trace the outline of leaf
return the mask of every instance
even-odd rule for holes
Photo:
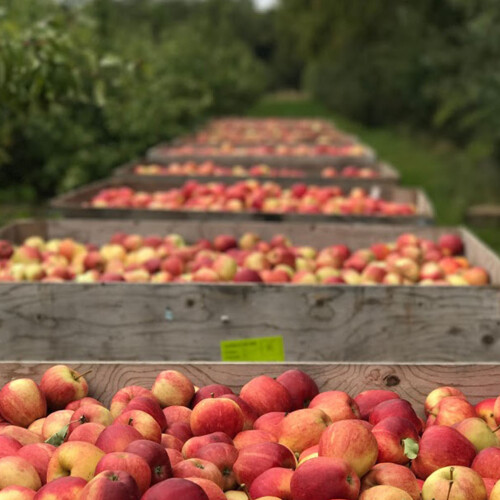
[[[50,444],[57,447],[64,443],[65,440],[68,434],[69,426],[69,424],[60,429],[59,431],[54,434],[48,439],[44,443]]]
[[[402,441],[404,448],[404,453],[407,458],[411,460],[415,459],[418,455],[419,447],[418,443],[414,440],[410,438],[407,438],[402,440]]]

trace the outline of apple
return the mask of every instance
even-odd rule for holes
[[[454,465],[470,467],[475,457],[476,453],[472,444],[454,428],[446,426],[437,425],[427,428],[424,432],[419,443],[419,451],[417,457],[412,463],[412,470],[419,479],[425,479],[437,470],[450,465]]]
[[[359,477],[364,476],[375,464],[377,460],[378,450],[377,440],[371,431],[366,428],[363,424],[355,420],[343,420],[335,422],[327,428],[321,437],[319,444],[319,457],[328,457],[341,458],[351,466]]]
[[[484,420],[492,430],[495,430],[498,426],[497,422],[495,418],[494,409],[496,398],[488,398],[481,401],[477,404],[475,406],[476,415]]]
[[[438,245],[439,247],[445,255],[458,255],[463,253],[464,247],[462,239],[458,236],[453,234],[445,234],[440,237],[438,241]]]
[[[47,482],[47,471],[48,465],[56,449],[56,447],[46,443],[36,443],[27,445],[18,450],[17,455],[30,463],[36,470],[39,475],[42,485]]]
[[[79,495],[78,500],[140,500],[140,493],[138,487],[133,477],[125,471],[121,470],[111,471],[113,470],[106,470],[96,475],[84,488]]]
[[[23,486],[12,485],[5,488],[0,491],[0,500],[32,500],[35,498],[36,492],[30,488],[27,488]]]
[[[378,463],[362,478],[361,485],[361,493],[367,490],[380,485],[391,486],[398,488],[404,491],[414,500],[420,500],[420,490],[419,485],[415,476],[408,467],[392,463]]]
[[[361,419],[368,420],[373,409],[379,404],[385,401],[393,399],[399,399],[399,395],[392,391],[384,390],[369,390],[359,393],[354,399],[354,400],[358,406]]]
[[[27,429],[28,430],[42,437],[42,433],[44,422],[45,424],[46,417],[44,417],[36,420],[29,425]]]
[[[138,396],[131,400],[127,406],[124,411],[139,410],[149,414],[154,418],[160,427],[163,432],[167,426],[167,421],[165,415],[162,410],[158,402],[153,399],[149,397],[142,396]]]
[[[326,457],[319,457],[308,460],[296,470],[291,479],[290,487],[293,500],[325,500],[336,499],[357,500],[360,488],[360,481],[353,468],[346,462],[340,458]]]
[[[422,489],[422,500],[446,500],[450,498],[460,500],[487,500],[487,492],[483,480],[476,472],[469,468],[461,466],[449,466],[437,470],[426,479]]]
[[[254,479],[267,470],[274,467],[278,467],[294,469],[297,465],[295,456],[291,450],[284,446],[277,443],[266,443],[261,443],[247,446],[239,451],[239,455],[233,467],[238,484],[244,484],[250,487]]]
[[[483,477],[485,477],[500,480],[500,448],[496,447],[489,447],[480,451],[474,459],[470,467]]]
[[[426,398],[424,407],[427,414],[431,413],[435,407],[439,404],[441,400],[447,397],[457,397],[461,398],[465,400],[465,396],[460,390],[453,387],[445,386],[436,389],[430,392]]]
[[[321,410],[326,413],[332,422],[350,419],[358,419],[360,416],[359,408],[356,402],[346,393],[342,391],[326,391],[319,394],[312,399],[309,405],[309,408],[316,408]]]
[[[160,443],[162,434],[160,426],[154,418],[149,414],[140,410],[127,410],[116,418],[113,425],[117,424],[128,425],[136,429],[141,434],[144,439],[148,439]]]
[[[216,465],[206,460],[195,458],[190,458],[176,464],[172,468],[174,477],[179,478],[200,477],[211,481],[221,488],[223,487],[224,483],[222,474]]]
[[[471,442],[477,452],[490,447],[500,447],[500,440],[484,420],[478,417],[470,417],[454,425],[457,430]]]
[[[236,435],[234,439],[234,446],[239,450],[249,445],[262,443],[269,442],[278,442],[279,434],[277,435],[268,431],[264,430],[253,429],[243,431]]]
[[[271,434],[276,438],[276,442],[278,441],[281,433],[281,427],[283,420],[287,414],[286,412],[268,412],[259,417],[254,423],[254,430],[266,431]]]
[[[65,408],[70,402],[81,399],[87,396],[88,392],[88,385],[84,377],[85,374],[81,374],[65,365],[56,365],[48,369],[43,375],[40,383],[40,387],[45,396],[48,406],[52,410],[57,410]]]
[[[166,433],[175,437],[181,441],[181,443],[185,443],[189,439],[193,437],[193,432],[192,432],[190,424],[183,422],[175,422],[167,427],[165,431]]]
[[[284,500],[292,500],[291,493],[291,481],[294,474],[292,470],[284,468],[276,467],[263,472],[252,483],[249,492],[251,498],[260,498],[268,496],[274,496]]]
[[[0,436],[10,437],[16,440],[24,446],[28,444],[39,443],[43,441],[42,437],[40,435],[23,428],[17,426],[10,425],[0,428]]]
[[[0,391],[0,414],[6,421],[14,425],[23,427],[27,427],[33,422],[38,419],[46,416],[47,408],[46,401],[44,395],[37,384],[32,379],[19,379],[6,383]]]
[[[107,427],[113,423],[113,418],[110,411],[106,408],[102,406],[93,404],[82,406],[73,413],[71,419],[68,431],[70,435],[72,433],[81,425],[87,423],[97,423]],[[71,410],[62,410],[66,412]]]
[[[37,491],[42,485],[42,484],[38,473],[31,463],[19,456],[10,456],[6,457],[0,458],[0,491],[9,486],[22,486]]]
[[[250,405],[260,415],[270,412],[286,412],[292,410],[292,400],[289,392],[283,385],[270,377],[265,375],[261,375],[252,379],[246,384],[242,388],[240,392],[240,397]]]
[[[191,402],[191,407],[194,408],[198,403],[204,399],[213,398],[229,395],[234,395],[233,391],[227,386],[220,384],[211,384],[200,388],[195,394]]]
[[[475,417],[476,413],[474,407],[467,401],[460,397],[450,396],[443,399],[432,409],[427,422],[427,426],[434,425],[444,425],[451,426],[469,418]]]
[[[81,406],[93,404],[95,405],[104,406],[101,402],[94,398],[90,397],[84,397],[84,398],[77,400],[68,403],[64,409],[69,410],[75,411],[79,409]]]
[[[151,391],[163,408],[165,407],[174,405],[187,406],[193,397],[194,395],[194,387],[191,381],[183,374],[175,370],[169,370],[165,371],[162,371],[156,378]]]
[[[233,469],[235,461],[238,457],[239,453],[235,446],[225,443],[211,443],[200,448],[196,453],[196,457],[212,463],[218,467],[223,477],[223,490],[228,490],[234,488],[237,484]]]
[[[393,417],[388,417],[382,420],[373,427],[372,432],[377,441],[378,449],[378,463],[390,462],[396,464],[406,465],[414,457],[406,451],[406,445],[417,445],[419,438],[419,434],[412,422],[401,416],[395,416]]]
[[[383,420],[388,417],[398,416],[404,418],[412,423],[416,430],[420,432],[422,429],[422,424],[419,418],[408,401],[400,399],[392,399],[394,400],[385,401],[377,405],[370,413],[369,421],[372,425],[376,425]]]
[[[69,426],[72,420],[74,412],[70,410],[59,410],[49,414],[45,420],[42,429],[42,436],[44,440],[48,440],[50,438],[55,434],[63,429],[64,427]]]
[[[240,397],[233,394],[224,394],[222,397],[229,399],[235,402],[240,408],[243,414],[244,422],[243,426],[243,430],[249,430],[253,428],[255,422],[259,417],[256,411],[245,401]]]
[[[412,498],[408,493],[401,489],[393,486],[385,485],[380,485],[366,490],[360,495],[359,500],[411,500]]]
[[[178,478],[170,478],[155,485],[148,490],[143,496],[141,500],[211,500],[200,486],[189,480]]]
[[[180,452],[181,452],[184,443],[180,440],[174,436],[167,434],[162,434],[161,440],[160,444],[166,449],[174,449]]]
[[[191,419],[191,428],[195,436],[199,436],[209,434],[215,432],[223,432],[232,438],[242,430],[244,425],[244,414],[236,402],[226,398],[216,398],[214,399],[204,399],[195,406],[192,412]]]
[[[69,476],[76,477],[80,477],[88,481],[94,477],[96,466],[100,459],[104,456],[104,452],[97,447],[87,442],[74,441],[64,443],[58,447],[50,459],[47,470],[47,482],[50,482],[61,477]]]
[[[118,423],[114,423],[114,424],[104,429],[100,434],[95,443],[95,446],[107,453],[124,451],[129,444],[133,441],[143,439],[142,435],[134,426]]]
[[[137,397],[148,397],[156,402],[156,399],[150,391],[142,387],[138,386],[127,386],[117,392],[113,397],[111,401],[110,410],[112,416],[115,419],[121,414],[132,400]]]
[[[105,471],[123,471],[128,473],[135,481],[141,494],[144,494],[151,484],[151,470],[149,465],[144,458],[134,453],[122,452],[112,452],[103,456],[97,464],[95,471],[96,476],[97,475]]]
[[[81,492],[87,484],[87,481],[79,477],[74,477],[68,476],[66,477],[61,477],[50,482],[43,486],[35,495],[34,500],[73,500],[78,499]]]
[[[195,477],[190,478],[185,478],[188,480],[196,484],[201,487],[206,494],[210,500],[226,500],[226,496],[224,494],[223,490],[213,482],[207,479]]]
[[[67,440],[70,441],[83,441],[88,442],[92,444],[96,443],[99,436],[104,431],[106,427],[100,423],[88,422],[90,423],[85,423],[79,426],[74,430],[72,431]]]
[[[308,448],[301,453],[298,458],[298,464],[299,466],[304,462],[310,459],[318,457],[319,445],[315,445],[309,448]]]
[[[226,434],[222,432],[216,432],[203,436],[197,436],[190,439],[184,443],[182,449],[182,453],[185,458],[194,458],[199,450],[203,447],[209,444],[214,443],[220,443],[220,442],[233,445],[233,440]]]
[[[190,421],[192,410],[188,407],[173,405],[175,406],[170,406],[163,409],[163,413],[165,417],[167,422],[167,426],[176,423],[186,423],[190,426]]]
[[[125,452],[137,455],[144,459],[150,468],[151,474],[151,486],[158,483],[173,476],[173,474],[169,456],[161,444],[146,440],[138,440],[129,444],[126,449]]]
[[[184,457],[183,457],[181,452],[175,449],[169,448],[167,448],[166,451],[170,461],[170,463],[172,467],[176,464],[184,460]]]
[[[332,423],[330,418],[325,412],[318,408],[308,408],[297,410],[290,413],[285,416],[281,423],[280,433],[278,442],[292,450],[294,453],[299,454],[306,449],[319,443],[322,434],[327,427]]]
[[[0,436],[0,458],[7,456],[12,456],[17,455],[17,452],[24,446],[20,442],[13,438],[8,436]]]

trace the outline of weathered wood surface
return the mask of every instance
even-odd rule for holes
[[[293,168],[304,172],[305,176],[300,178],[292,177],[266,177],[256,178],[257,180],[278,182],[284,186],[289,186],[299,182],[312,183],[320,185],[337,185],[344,189],[349,189],[355,187],[369,188],[374,185],[386,186],[387,185],[397,185],[400,180],[400,176],[395,168],[385,163],[376,163],[368,166],[380,174],[376,178],[353,178],[342,176],[332,179],[321,177],[321,173],[324,167],[320,166],[311,166],[307,167],[297,166]],[[194,179],[200,182],[207,182],[220,181],[228,183],[250,178],[255,179],[254,177],[206,176],[192,176],[140,175],[134,173],[135,166],[142,164],[149,164],[153,163],[146,159],[138,159],[118,167],[114,170],[113,175],[122,179],[122,182],[132,182],[140,178],[146,177],[157,183],[160,187],[169,179],[178,184]],[[233,161],[229,161],[226,159],[220,163],[220,165],[233,166],[237,164]]]
[[[468,209],[466,213],[466,217],[467,223],[477,226],[482,227],[500,227],[500,205],[488,204],[483,205],[479,205],[473,206]]]
[[[390,364],[370,364],[282,363],[270,364],[252,363],[227,364],[217,363],[208,364],[202,363],[97,363],[83,362],[70,365],[81,373],[91,369],[93,371],[85,377],[89,381],[90,395],[108,404],[117,390],[129,385],[140,385],[149,389],[158,373],[163,370],[174,369],[183,372],[198,386],[216,383],[227,385],[237,392],[250,378],[263,374],[276,376],[291,368],[299,368],[313,377],[321,391],[332,390],[343,390],[354,396],[360,392],[370,389],[392,389],[414,406],[419,413],[423,416],[423,404],[428,393],[440,385],[454,386],[461,389],[473,404],[488,397],[497,397],[500,393],[500,364],[410,364],[406,365]],[[29,377],[39,381],[44,371],[53,364],[35,363],[0,363],[0,386],[14,378]]]
[[[335,156],[300,156],[279,156],[275,155],[265,156],[247,156],[225,155],[176,155],[165,152],[164,148],[169,145],[165,144],[161,144],[148,150],[146,156],[149,161],[164,163],[177,162],[210,160],[217,163],[230,160],[232,163],[239,164],[246,166],[255,164],[262,163],[272,166],[282,166],[287,167],[330,166],[341,167],[350,165],[359,166],[368,166],[374,163],[377,157],[375,152],[371,149],[365,146],[366,150],[365,154],[361,155]]]
[[[219,342],[224,340],[266,336],[283,335],[287,360],[364,361],[491,361],[500,359],[500,294],[493,288],[472,289],[460,287],[328,287],[236,285],[211,285],[75,284],[0,284],[0,328],[2,339],[1,359],[39,359],[216,360],[220,359]]]
[[[302,214],[295,213],[281,214],[250,212],[211,212],[203,211],[171,210],[128,209],[116,208],[95,208],[82,205],[88,202],[103,189],[125,185],[120,177],[113,177],[102,181],[96,182],[61,195],[51,201],[51,206],[66,217],[86,217],[120,219],[171,219],[188,220],[192,219],[213,220],[233,220],[237,221],[256,220],[300,222],[335,222],[350,223],[359,222],[373,224],[381,223],[388,224],[432,224],[434,219],[434,210],[430,201],[422,190],[410,188],[404,188],[391,185],[371,186],[372,194],[389,201],[414,204],[416,208],[416,214],[407,216],[392,216],[376,215],[370,216],[353,214],[349,215]],[[145,177],[137,176],[134,180],[125,184],[136,190],[152,192],[162,189],[177,188],[183,184],[167,178],[160,185],[152,179]],[[329,185],[338,185],[333,180]],[[236,181],[232,179],[227,185]]]
[[[37,359],[220,360],[219,342],[223,340],[283,334],[287,360],[362,361],[493,361],[500,360],[500,259],[465,229],[447,228],[312,224],[295,224],[182,221],[156,222],[152,221],[74,220],[17,223],[0,231],[0,236],[19,243],[32,234],[52,238],[70,237],[99,244],[106,242],[117,230],[145,235],[154,234],[180,233],[189,241],[224,234],[240,235],[251,230],[267,239],[278,233],[287,234],[295,244],[308,244],[320,247],[343,242],[355,249],[379,241],[391,241],[402,232],[413,232],[423,237],[435,239],[445,232],[455,231],[465,239],[467,255],[473,264],[481,264],[490,271],[495,287],[351,286],[244,285],[222,284],[93,284],[5,283],[0,285],[0,333],[2,344],[0,359]]]

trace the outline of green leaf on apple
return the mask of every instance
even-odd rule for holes
[[[57,447],[63,444],[68,434],[69,426],[69,424],[62,428],[45,441],[45,443],[50,444],[56,447]]]
[[[411,460],[415,459],[418,455],[419,447],[418,443],[414,440],[410,438],[402,439],[402,443],[404,447],[404,453],[407,458]]]

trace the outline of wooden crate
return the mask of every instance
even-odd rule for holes
[[[500,228],[500,205],[490,204],[485,204],[483,205],[476,205],[469,208],[466,213],[466,219],[467,223],[479,227],[495,227]]]
[[[484,266],[491,274],[493,285],[484,287],[418,286],[321,286],[242,284],[150,284],[0,283],[0,332],[2,340],[0,359],[147,360],[220,360],[219,342],[224,340],[283,335],[287,361],[382,361],[405,362],[432,361],[496,361],[500,355],[500,259],[466,229],[372,225],[274,223],[266,222],[83,220],[19,221],[0,231],[0,238],[20,243],[28,236],[37,235],[47,238],[69,237],[102,245],[117,231],[146,235],[176,233],[182,234],[188,241],[224,234],[239,235],[251,230],[267,240],[277,233],[287,234],[296,245],[313,245],[321,247],[336,243],[346,243],[354,249],[379,241],[392,241],[402,232],[412,232],[421,237],[436,239],[443,233],[453,231],[461,235],[466,245],[466,254],[472,263]]]
[[[385,163],[381,163],[377,162],[369,166],[379,174],[374,178],[356,178],[339,176],[333,179],[321,177],[322,166],[311,166],[307,167],[299,166],[292,167],[304,173],[304,177],[253,177],[259,180],[265,181],[269,180],[274,181],[279,181],[282,186],[289,186],[299,182],[303,182],[311,184],[328,185],[334,183],[345,189],[356,187],[369,188],[375,185],[382,186],[399,184],[400,180],[400,176],[395,168]],[[220,181],[228,183],[251,177],[211,176],[181,176],[159,175],[139,175],[134,173],[134,168],[138,165],[146,165],[154,163],[146,159],[139,159],[127,163],[115,169],[113,175],[122,179],[122,182],[132,182],[141,178],[147,178],[155,182],[158,186],[162,186],[166,182],[174,182],[178,184],[194,179],[200,182],[207,182]],[[218,164],[225,166],[233,166],[238,164],[226,158],[226,159]]]
[[[406,188],[395,186],[373,186],[369,189],[375,194],[386,200],[414,204],[416,208],[416,213],[408,216],[362,215],[346,215],[300,214],[296,213],[280,214],[252,212],[237,212],[170,210],[129,209],[113,208],[95,208],[82,205],[88,202],[103,189],[125,185],[134,189],[149,192],[177,188],[183,184],[178,183],[173,179],[164,179],[161,185],[153,180],[137,176],[134,180],[125,184],[120,178],[114,177],[84,186],[59,196],[51,201],[51,206],[66,217],[95,218],[158,219],[164,220],[168,219],[189,220],[193,219],[214,220],[235,220],[239,221],[254,220],[290,222],[343,222],[347,223],[360,222],[374,224],[378,223],[393,224],[414,224],[425,225],[432,224],[434,220],[434,210],[430,201],[424,192],[418,189]],[[329,185],[339,185],[334,180]],[[227,184],[232,184],[238,180],[233,180]],[[276,184],[281,184],[280,180],[276,180]],[[211,181],[225,182],[217,179]]]
[[[172,145],[168,143],[163,143],[149,149],[146,154],[148,160],[154,162],[165,163],[191,161],[204,161],[209,160],[219,163],[225,161],[231,161],[231,163],[247,166],[259,163],[263,163],[273,167],[281,166],[294,168],[297,167],[321,167],[330,166],[341,167],[350,165],[359,166],[371,166],[376,160],[376,153],[372,149],[365,146],[365,153],[361,155],[329,156],[318,156],[314,157],[304,156],[279,156],[275,155],[261,156],[213,155],[197,154],[185,155],[177,155],[170,153],[167,149]]]
[[[89,395],[109,406],[112,396],[120,389],[129,385],[138,385],[150,389],[159,371],[173,369],[183,373],[199,386],[211,384],[225,384],[236,392],[253,377],[264,374],[275,377],[289,369],[298,368],[309,374],[316,382],[321,392],[329,390],[339,390],[347,392],[353,397],[362,391],[373,389],[392,390],[411,403],[420,415],[424,416],[423,407],[427,394],[436,388],[443,385],[456,387],[463,391],[469,401],[473,404],[490,397],[497,397],[500,392],[500,364],[405,364],[305,363],[275,363],[271,364],[255,363],[251,364],[245,363],[142,363],[84,362],[71,363],[71,367],[82,373],[93,370],[86,378],[89,383]],[[31,377],[38,382],[46,369],[54,363],[23,363],[3,362],[0,365],[0,386],[15,378]]]

